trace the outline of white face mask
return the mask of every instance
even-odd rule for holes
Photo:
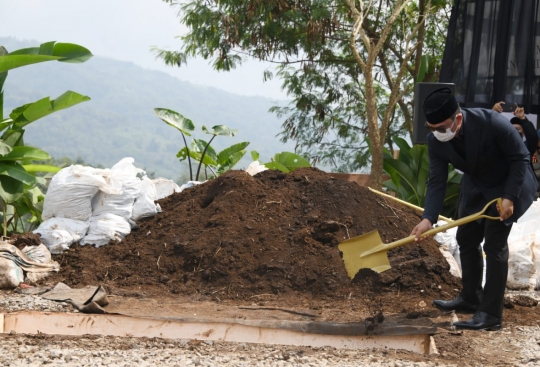
[[[452,127],[454,126],[456,119],[454,119],[452,124],[449,128],[448,127],[444,133],[442,133],[438,131],[433,131],[434,136],[440,141],[442,142],[446,142],[454,138],[456,132],[452,132]]]

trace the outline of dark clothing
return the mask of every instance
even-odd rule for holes
[[[519,124],[522,127],[524,135],[526,139],[524,142],[532,158],[537,149],[538,136],[537,131],[532,122],[527,119],[520,120],[514,117],[510,122],[514,121],[519,120]]]
[[[536,193],[535,198],[539,198],[540,196],[540,164],[539,155],[537,151],[532,157],[531,161],[532,163],[532,167],[538,181],[538,185]]]
[[[531,166],[529,154],[519,134],[505,117],[492,110],[476,108],[472,109],[463,109],[463,124],[462,128],[465,139],[465,159],[460,155],[453,145],[453,140],[459,139],[459,136],[449,142],[439,142],[431,132],[428,136],[428,148],[430,163],[430,174],[425,203],[424,213],[422,218],[426,218],[435,224],[443,205],[448,175],[448,164],[452,164],[457,169],[464,173],[461,183],[460,217],[470,215],[482,210],[486,203],[498,197],[509,199],[514,202],[514,214],[504,222],[509,224],[516,221],[532,204],[537,185],[537,181]]]
[[[500,221],[482,219],[482,220],[469,223],[458,227],[456,238],[459,246],[462,271],[463,288],[461,294],[463,299],[472,304],[480,304],[478,311],[482,311],[497,317],[502,317],[504,294],[508,271],[508,261],[509,253],[507,239],[512,227]],[[486,281],[484,291],[482,289],[483,270],[484,264],[481,243],[485,239],[483,250],[486,255]],[[491,206],[486,213],[491,216],[498,216],[497,210]]]
[[[458,216],[461,218],[481,211],[488,202],[499,197],[511,200],[514,204],[514,214],[504,222],[489,220],[481,220],[458,227],[457,239],[460,249],[463,275],[462,280],[463,285],[462,296],[466,301],[475,304],[480,301],[479,310],[498,317],[502,317],[502,306],[508,268],[508,249],[507,240],[512,224],[530,207],[538,184],[530,163],[530,156],[519,134],[503,115],[491,110],[474,108],[462,110],[463,120],[460,134],[449,142],[439,142],[432,133],[428,135],[428,149],[430,161],[430,175],[427,190],[423,217],[435,223],[442,208],[445,196],[448,173],[448,163],[464,173],[461,183]],[[482,293],[481,285],[483,266],[481,243],[485,237],[484,250],[486,254],[486,283]],[[494,204],[487,211],[493,216],[499,216]]]

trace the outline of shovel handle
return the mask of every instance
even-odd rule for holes
[[[401,204],[411,208],[419,211],[423,213],[424,209],[420,207],[392,196],[377,190],[368,187],[369,190],[377,194],[386,198],[388,198]],[[447,222],[452,222],[453,220],[449,218],[439,215],[437,220],[443,220]]]
[[[484,215],[484,213],[492,203],[498,202],[499,208],[502,208],[502,200],[500,197],[489,202],[485,206],[481,211],[463,218],[458,219],[454,221],[438,227],[434,228],[422,233],[421,238],[445,231],[451,228],[465,224],[483,218],[493,220],[499,220],[501,217],[496,217]],[[383,251],[387,251],[392,249],[412,242],[413,242],[417,236],[414,235],[401,239],[397,241],[386,244],[382,244],[372,249],[361,254],[360,257],[366,256],[374,253]]]

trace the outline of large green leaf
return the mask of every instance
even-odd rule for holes
[[[31,185],[35,184],[36,180],[34,176],[26,172],[23,166],[16,162],[11,162],[13,161],[7,162],[0,162],[0,175],[7,176],[20,181],[24,184]]]
[[[429,176],[429,161],[427,149],[427,146],[418,144],[412,147],[410,151],[412,159],[411,161],[411,165],[413,169],[413,172],[416,178],[416,191],[418,194],[418,205],[423,206],[424,202],[425,195],[427,188],[427,180]]]
[[[30,173],[43,172],[58,173],[61,169],[62,168],[55,166],[51,165],[39,164],[24,164],[23,166],[26,171]]]
[[[6,203],[10,203],[14,202],[20,198],[24,191],[24,184],[17,179],[4,175],[0,175],[0,196]]]
[[[4,72],[0,72],[0,120],[4,119],[3,118],[3,107],[4,99],[3,86],[9,72],[5,71]],[[0,46],[0,57],[4,56],[8,53],[6,49],[2,46]]]
[[[182,132],[185,136],[191,136],[191,132],[195,131],[195,126],[191,120],[186,118],[180,114],[174,111],[169,109],[159,108],[155,108],[154,113],[162,120],[169,125],[174,127]]]
[[[420,65],[416,82],[422,82],[428,69],[430,59],[428,55],[422,55],[421,59],[420,60]]]
[[[242,142],[233,145],[221,151],[217,156],[217,163],[221,165],[225,165],[225,163],[232,155],[245,149],[250,143],[248,142]]]
[[[28,65],[49,61],[57,61],[73,63],[81,63],[86,61],[93,56],[89,50],[79,45],[67,43],[60,43],[48,42],[39,47],[27,48],[14,51],[4,56],[0,56],[0,73],[13,69]]]
[[[257,161],[259,159],[260,155],[257,151],[253,150],[250,153],[253,161]]]
[[[219,171],[217,172],[221,173],[231,169],[243,158],[247,151],[246,150],[242,150],[240,151],[235,153],[229,156],[224,162],[220,163]]]
[[[388,181],[384,181],[383,184],[385,187],[391,191],[395,192],[399,198],[405,198],[407,195],[407,193],[404,188],[400,185],[399,186],[394,184],[395,183],[391,180],[386,180]]]
[[[4,156],[0,156],[0,161],[4,161],[23,160],[27,159],[36,160],[46,160],[51,159],[50,155],[46,152],[40,149],[32,147],[26,146],[17,146],[12,149],[12,151]]]
[[[395,170],[400,177],[402,181],[402,185],[405,184],[407,192],[412,194],[415,198],[415,204],[419,203],[418,194],[416,190],[417,186],[417,179],[414,173],[411,168],[404,163],[398,160],[388,160],[387,162],[391,167],[395,169]]]
[[[393,137],[394,144],[395,143],[399,148],[399,160],[404,162],[406,164],[410,164],[411,160],[412,160],[411,153],[411,148],[407,142],[407,141],[402,138],[398,137]]]
[[[13,120],[11,118],[7,118],[0,121],[0,131],[2,131],[13,123]]]
[[[4,141],[0,140],[0,155],[5,155],[11,152],[12,148],[10,145],[5,143]]]
[[[239,131],[236,129],[231,129],[224,125],[216,125],[211,128],[211,130],[208,130],[203,124],[202,129],[205,133],[207,133],[212,135],[221,136],[229,136],[233,137]]]
[[[196,160],[200,161],[200,157],[206,148],[205,155],[203,159],[203,164],[213,166],[217,166],[217,155],[215,151],[212,146],[208,145],[208,142],[201,139],[197,139],[193,138],[191,142],[191,150],[199,154],[199,158]]]
[[[285,173],[289,173],[290,171],[287,167],[278,162],[272,161],[274,162],[265,163],[264,166],[269,169],[272,170],[277,170],[281,171]]]
[[[22,129],[7,129],[3,134],[1,139],[5,142],[4,143],[12,147],[18,145],[21,141],[24,134],[24,130]]]
[[[200,162],[202,153],[189,149],[189,157],[194,160],[198,162]],[[186,160],[188,156],[187,152],[188,150],[184,147],[178,152],[176,156],[178,157],[180,162]],[[206,153],[205,156],[203,163],[204,164],[208,166],[213,166],[213,167],[217,166],[217,162],[210,157]]]
[[[37,101],[14,109],[10,116],[14,120],[17,127],[23,127],[30,123],[50,114],[73,106],[80,103],[85,102],[90,100],[90,97],[71,91],[67,91],[61,95],[56,99],[51,101],[49,97],[46,97]]]
[[[311,164],[304,158],[296,154],[289,152],[284,152],[278,153],[274,156],[272,163],[277,163],[282,166],[286,167],[287,171],[292,171],[298,168],[303,167],[311,167]],[[264,164],[267,168],[272,169],[272,168],[268,167],[269,162]]]

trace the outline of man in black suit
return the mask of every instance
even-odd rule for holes
[[[500,221],[483,219],[460,226],[456,236],[460,251],[462,270],[462,290],[459,296],[450,301],[434,300],[434,306],[445,311],[454,310],[476,312],[470,320],[453,323],[458,328],[480,330],[495,330],[501,327],[504,296],[508,270],[508,246],[507,239],[513,223],[527,210],[533,201],[537,183],[530,164],[530,156],[519,134],[506,118],[492,110],[476,108],[470,109],[460,109],[450,89],[442,87],[426,97],[423,107],[427,121],[426,126],[433,132],[428,135],[428,149],[430,161],[430,173],[423,216],[420,222],[411,233],[419,240],[422,233],[431,228],[436,221],[444,203],[449,164],[463,172],[458,213],[459,218],[481,211],[488,202],[502,196],[502,208],[494,204],[485,212],[491,216],[500,216]],[[482,239],[484,243],[483,251],[486,255],[486,283],[482,289],[483,266]]]

